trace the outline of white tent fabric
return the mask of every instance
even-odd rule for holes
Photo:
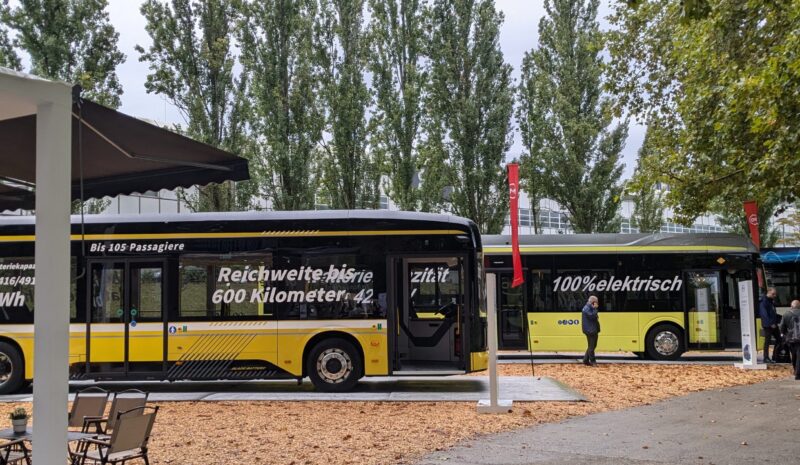
[[[36,164],[36,225],[35,276],[36,282],[34,298],[37,308],[34,318],[34,351],[36,359],[34,365],[34,415],[37,420],[34,429],[33,464],[38,465],[64,463],[67,444],[67,427],[69,316],[63,309],[65,303],[69,301],[69,262],[71,150],[71,128],[72,86],[63,82],[51,81],[0,67],[0,120],[36,113],[36,160],[30,160]]]

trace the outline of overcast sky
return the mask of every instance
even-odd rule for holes
[[[144,83],[148,72],[147,64],[138,62],[139,54],[133,49],[137,44],[146,47],[151,43],[145,29],[145,21],[139,12],[140,0],[110,0],[109,12],[111,21],[119,33],[119,47],[126,56],[126,60],[117,70],[124,91],[121,110],[134,116],[170,123],[183,123],[179,112],[160,96],[146,93]],[[513,78],[518,82],[519,78],[519,70],[525,52],[536,46],[538,39],[538,23],[544,13],[543,0],[495,0],[498,9],[505,13],[505,22],[501,31],[500,43],[506,59],[514,68]],[[644,127],[631,124],[628,139],[623,152],[625,167],[625,178],[629,177],[635,165],[636,155],[644,136]],[[610,10],[610,5],[614,0],[601,0],[600,17],[601,27],[606,28],[608,23],[604,20]],[[509,157],[517,157],[522,150],[519,134],[515,132],[513,145],[509,153]]]

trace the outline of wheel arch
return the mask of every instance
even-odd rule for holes
[[[657,326],[663,324],[671,324],[676,326],[680,330],[681,334],[684,338],[684,342],[689,342],[685,340],[686,338],[686,330],[684,327],[684,322],[674,317],[668,316],[663,316],[665,317],[655,318],[648,322],[642,329],[642,335],[641,339],[643,348],[645,347],[646,343],[647,336],[652,329]]]
[[[342,339],[352,344],[356,349],[362,361],[361,365],[361,373],[359,373],[359,378],[364,376],[364,364],[365,357],[363,348],[357,338],[348,333],[340,331],[325,331],[316,334],[309,339],[304,346],[302,358],[302,375],[307,376],[308,355],[314,346],[323,341],[329,339]]]

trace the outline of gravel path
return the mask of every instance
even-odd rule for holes
[[[683,366],[602,364],[596,368],[567,364],[554,365],[536,365],[536,375],[557,379],[583,394],[591,402],[553,402],[515,403],[514,413],[507,415],[478,415],[474,404],[462,402],[295,402],[262,401],[220,402],[161,402],[150,446],[152,464],[198,464],[345,465],[388,465],[414,462],[427,453],[450,448],[463,441],[483,435],[518,429],[538,424],[559,422],[572,417],[648,404],[667,398],[698,391],[748,384],[789,377],[788,367],[772,366],[767,371],[742,371],[730,366]],[[522,365],[501,365],[501,375],[530,376],[530,367]],[[30,403],[8,403],[3,405],[8,412],[20,404],[30,408]]]

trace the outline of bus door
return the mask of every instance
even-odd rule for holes
[[[719,271],[690,271],[685,274],[687,283],[685,299],[687,311],[686,316],[687,320],[686,325],[688,336],[688,347],[698,349],[721,348],[723,343],[721,332],[723,318],[722,313],[722,291]]]
[[[408,258],[395,260],[395,297],[397,301],[395,318],[398,326],[395,343],[395,374],[399,371],[419,372],[463,369],[463,343],[466,325],[464,314],[466,280],[464,274],[464,257],[459,257],[437,258]]]
[[[516,288],[512,287],[513,277],[513,272],[500,270],[497,274],[497,293],[499,317],[498,322],[499,340],[498,348],[502,350],[528,350],[526,326],[525,283]]]
[[[752,280],[752,274],[750,270],[731,270],[723,273],[725,285],[723,291],[723,302],[722,311],[723,317],[722,334],[722,338],[725,348],[741,348],[741,320],[739,298],[739,281]]]
[[[724,347],[741,347],[741,331],[738,289],[738,280],[735,274],[728,273],[724,273],[725,281],[722,312],[723,319],[722,330],[722,335]]]
[[[158,260],[91,260],[89,264],[89,290],[87,325],[87,373],[105,376],[124,376],[134,373],[142,374],[163,372],[166,349],[165,338],[165,262]]]

